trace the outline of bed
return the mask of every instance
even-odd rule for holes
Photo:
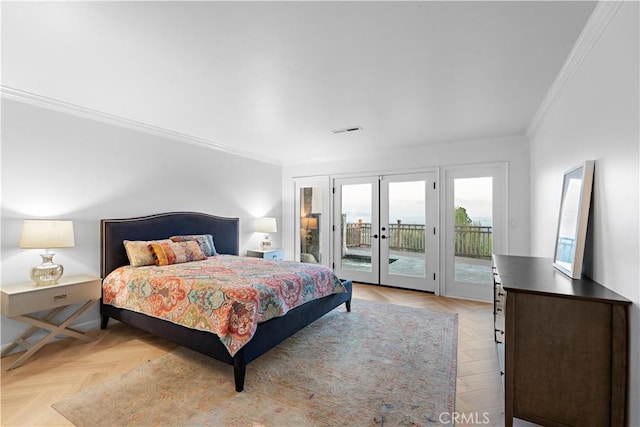
[[[230,352],[228,343],[223,343],[219,336],[211,332],[183,326],[174,322],[142,313],[138,311],[120,307],[105,302],[106,298],[104,287],[101,303],[101,329],[106,329],[111,318],[149,332],[233,366],[236,392],[243,391],[247,364],[254,360],[287,338],[332,310],[344,303],[347,311],[351,311],[352,282],[347,280],[342,280],[343,292],[330,294],[310,301],[291,309],[283,315],[258,323],[253,336],[236,351]],[[214,240],[216,253],[222,255],[220,259],[226,258],[233,259],[225,255],[239,256],[239,218],[227,218],[196,212],[172,212],[141,217],[122,219],[101,219],[101,276],[104,280],[112,272],[128,268],[130,262],[123,241],[148,241],[166,239],[171,236],[212,234]],[[276,263],[277,261],[258,260],[262,262]],[[287,266],[291,268],[292,261]],[[305,263],[298,266],[305,267]]]

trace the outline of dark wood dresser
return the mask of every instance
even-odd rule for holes
[[[626,426],[626,404],[628,349],[628,307],[632,302],[590,279],[571,279],[553,267],[551,258],[494,255],[494,326],[505,390],[505,414],[506,426],[512,426],[514,417],[547,426]]]

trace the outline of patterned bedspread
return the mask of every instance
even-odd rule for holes
[[[226,255],[216,255],[205,260],[165,266],[121,267],[109,274],[103,281],[103,303],[167,320],[180,325],[217,334],[232,356],[252,338],[259,323],[285,314],[290,310],[309,301],[335,293],[347,292],[344,286],[331,270],[325,266],[287,261],[275,261]]]

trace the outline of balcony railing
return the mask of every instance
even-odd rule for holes
[[[486,226],[470,226],[457,225],[455,228],[455,255],[470,258],[485,258],[490,259],[492,254],[492,227]]]
[[[491,258],[492,250],[492,227],[486,226],[470,226],[455,226],[455,255],[473,258]],[[425,252],[425,224],[403,224],[399,222],[396,224],[390,224],[388,232],[383,234],[389,239],[389,246],[391,250],[414,252]],[[371,224],[362,222],[343,224],[346,248],[371,247]]]

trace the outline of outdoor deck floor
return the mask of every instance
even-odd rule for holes
[[[456,257],[455,272],[456,281],[464,282],[493,284],[492,265],[491,260],[461,257]],[[423,258],[424,254],[400,251],[392,251],[389,257],[395,261],[390,262],[389,272],[394,275],[403,275],[419,277],[425,277],[425,268]],[[370,252],[360,249],[354,249],[350,248],[348,257],[342,259],[342,268],[347,270],[362,271],[371,271],[371,262],[365,258],[370,255]]]

